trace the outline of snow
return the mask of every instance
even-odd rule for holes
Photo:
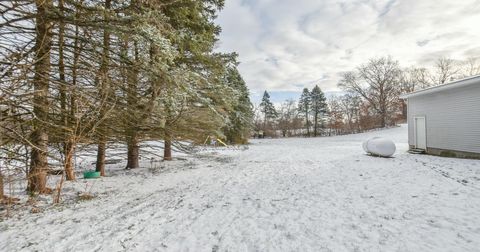
[[[271,251],[478,251],[480,244],[480,161],[407,154],[407,130],[404,126],[362,134],[335,137],[274,139],[253,140],[248,149],[208,149],[172,162],[160,162],[153,165],[144,162],[145,168],[129,171],[109,166],[110,176],[96,180],[80,180],[65,183],[64,203],[57,205],[43,205],[44,211],[34,214],[28,212],[29,206],[17,209],[13,216],[0,222],[0,251]],[[378,158],[366,155],[362,149],[362,141],[375,136],[386,137],[396,142],[397,151],[393,158]],[[96,196],[93,200],[79,201],[72,197],[83,190],[91,191]]]

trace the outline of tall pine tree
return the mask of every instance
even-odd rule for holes
[[[274,119],[277,118],[278,114],[273,104],[270,100],[270,96],[267,91],[265,91],[263,96],[262,101],[260,104],[260,107],[261,111],[264,115],[264,121],[263,126],[264,130],[265,130],[267,126],[270,119]]]
[[[317,136],[319,132],[318,133],[319,125],[319,121],[323,129],[323,118],[326,113],[327,113],[327,109],[328,109],[325,96],[321,89],[320,89],[317,84],[312,90],[311,95],[310,93],[311,101],[311,112],[313,117],[314,135],[315,136]]]
[[[310,136],[310,127],[309,116],[311,109],[312,100],[311,99],[311,95],[308,89],[309,88],[304,88],[301,96],[299,101],[298,108],[299,114],[304,116],[305,118],[305,124],[307,131],[307,136]]]
[[[232,88],[235,97],[233,107],[228,116],[229,122],[225,128],[224,132],[227,139],[230,143],[243,144],[247,143],[252,125],[253,115],[252,104],[249,97],[249,92],[245,82],[236,67],[237,63],[227,68],[226,75],[226,81],[228,86]]]

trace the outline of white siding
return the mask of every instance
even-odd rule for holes
[[[480,153],[480,80],[478,83],[468,86],[435,93],[412,97],[408,99],[409,144],[414,146],[414,131],[413,116],[426,116],[427,138],[427,147],[433,148]]]

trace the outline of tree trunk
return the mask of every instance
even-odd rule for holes
[[[308,137],[310,137],[310,130],[308,117],[309,113],[309,111],[307,108],[305,111],[306,122],[307,136]]]
[[[386,115],[383,111],[381,114],[381,127],[384,128],[386,127]]]
[[[72,181],[70,180],[75,180],[75,171],[73,161],[73,157],[75,150],[75,145],[74,141],[71,140],[73,139],[70,139],[66,141],[64,148],[65,158],[64,163],[65,167],[66,179]]]
[[[64,54],[64,41],[65,23],[60,19],[58,39],[59,53],[58,65],[60,85],[60,93],[61,113],[62,123],[65,128],[69,128],[69,116],[67,108],[66,83],[65,73]],[[63,144],[64,166],[65,171],[66,175],[66,179],[70,181],[75,180],[75,176],[74,167],[72,163],[73,150],[74,146],[71,140],[72,136],[65,130],[63,133]],[[64,0],[59,0],[58,4],[61,15],[63,16],[64,10]]]
[[[48,119],[49,104],[48,99],[49,77],[51,65],[50,58],[50,52],[52,39],[51,34],[51,25],[47,17],[47,13],[52,7],[52,0],[36,0],[37,13],[36,20],[35,60],[34,69],[35,73],[33,81],[34,88],[33,107],[33,112],[35,115],[33,122],[33,131],[31,137],[31,142],[33,145],[31,153],[31,161],[29,170],[27,191],[32,192],[47,193],[46,183],[46,179],[48,167],[47,159],[48,147],[48,140],[47,127],[45,123]]]
[[[266,127],[267,123],[267,113],[265,109],[264,114],[265,114],[264,116],[263,129],[264,133],[263,135],[265,136],[267,130],[266,129],[267,125]]]
[[[100,80],[96,80],[100,82],[99,89],[100,95],[103,99],[107,99],[108,95],[108,80],[109,82],[108,73],[109,56],[110,40],[110,32],[105,28],[103,32],[103,43],[102,62],[100,68]],[[97,149],[96,171],[100,173],[101,176],[105,176],[105,168],[106,146],[106,136],[105,138],[106,130],[106,125],[102,122],[99,126],[99,130],[100,134]],[[106,113],[105,108],[100,108],[100,120],[104,121],[105,113]],[[105,9],[109,11],[111,2],[110,0],[105,0]],[[108,16],[106,11],[104,16],[105,22],[108,22]]]
[[[0,203],[3,200],[4,196],[4,179],[2,174],[0,170]]]
[[[130,169],[139,168],[139,147],[137,135],[135,131],[133,131],[128,138],[127,142],[128,148],[128,155],[127,153],[128,159],[126,169]]]
[[[169,131],[169,127],[166,127],[165,130],[164,148],[164,160],[167,161],[171,161],[172,159],[172,151],[171,147],[172,143],[172,137],[170,132]]]
[[[387,104],[385,100],[385,98],[381,98],[379,107],[380,106],[381,124],[382,128],[386,127],[387,123]],[[380,97],[384,97],[383,95]]]
[[[401,101],[402,103],[402,119],[407,119],[407,102],[406,104],[405,100]]]
[[[48,167],[47,158],[47,154],[48,136],[45,130],[40,128],[34,131],[31,136],[31,141],[34,145],[31,152],[31,156],[30,169],[28,175],[28,182],[27,191],[30,192],[47,193],[46,182]]]
[[[75,24],[75,36],[73,46],[74,46],[73,57],[73,63],[71,69],[72,82],[71,83],[72,87],[70,91],[71,93],[70,101],[69,120],[71,120],[72,124],[75,123],[76,119],[75,117],[76,111],[76,93],[77,77],[77,73],[79,58],[81,53],[81,49],[79,43],[80,36],[79,35],[79,26]],[[75,14],[75,18],[79,20],[79,14],[77,11]]]
[[[76,93],[75,91],[77,83],[77,75],[78,63],[81,50],[79,46],[79,29],[78,25],[75,25],[75,34],[73,46],[74,46],[73,59],[73,63],[71,67],[71,75],[72,79],[70,93],[70,98],[68,101],[66,96],[65,101],[69,105],[65,104],[65,109],[68,110],[68,115],[65,116],[65,125],[73,128],[75,124],[76,104]],[[75,176],[74,169],[75,171],[74,156],[76,145],[76,136],[73,132],[64,143],[64,147],[65,159],[64,161],[66,177],[67,180],[74,180]],[[76,18],[80,18],[78,12],[74,14]],[[67,111],[64,112],[67,114]]]
[[[102,136],[99,143],[98,142],[97,153],[96,170],[98,173],[99,171],[101,176],[105,176],[105,166],[106,148],[106,142],[104,138]]]
[[[164,154],[164,159],[162,159],[166,161],[170,161],[172,160],[171,145],[171,140],[169,139],[165,139]]]

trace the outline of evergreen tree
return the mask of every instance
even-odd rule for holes
[[[270,96],[267,91],[265,91],[263,96],[262,101],[260,104],[260,107],[261,111],[264,115],[264,123],[263,127],[265,130],[268,122],[268,120],[277,118],[278,114],[273,104],[270,100]]]
[[[166,120],[164,130],[164,160],[172,160],[171,146],[177,137],[184,135],[189,135],[189,139],[212,133],[218,135],[218,131],[223,125],[216,124],[218,117],[227,116],[224,114],[220,115],[220,110],[225,110],[225,107],[230,106],[229,102],[221,98],[226,88],[221,81],[223,74],[224,66],[221,65],[223,56],[212,53],[215,44],[221,29],[214,21],[217,11],[223,7],[223,1],[209,0],[203,1],[186,0],[173,2],[164,6],[163,11],[168,20],[169,25],[176,31],[168,36],[171,42],[178,50],[177,54],[172,63],[176,78],[170,78],[166,82],[164,89],[168,90],[168,95],[163,99]],[[209,120],[207,124],[198,123],[200,114]],[[198,125],[193,136],[193,124]],[[199,107],[191,105],[198,103]]]
[[[327,113],[327,109],[328,109],[325,96],[321,89],[320,89],[317,84],[312,90],[311,95],[310,93],[311,101],[311,112],[313,116],[314,132],[314,136],[318,136],[319,120],[323,129],[323,116]]]
[[[305,124],[307,131],[307,136],[310,136],[310,127],[309,116],[311,109],[312,100],[311,99],[311,95],[308,89],[309,88],[304,88],[301,96],[299,101],[298,108],[299,114],[304,116],[305,118]]]
[[[235,96],[233,107],[228,116],[229,122],[224,130],[227,140],[231,143],[239,143],[243,144],[247,142],[252,126],[253,115],[252,104],[249,97],[249,92],[245,82],[235,66],[228,67],[226,74],[226,81],[228,86],[232,88]]]
[[[140,142],[147,140],[165,140],[164,159],[170,160],[172,145],[180,146],[180,141],[203,142],[206,136],[228,137],[231,142],[246,142],[251,125],[252,109],[245,83],[236,69],[235,54],[221,54],[214,51],[221,29],[215,21],[217,14],[223,7],[224,0],[180,0],[162,4],[158,1],[114,1],[110,0],[90,1],[38,0],[11,4],[1,15],[5,17],[18,17],[2,22],[0,50],[1,94],[5,94],[1,101],[0,129],[11,127],[8,135],[2,131],[0,149],[10,148],[4,141],[21,144],[28,154],[24,166],[29,167],[27,188],[30,193],[48,193],[52,190],[46,187],[47,176],[50,169],[47,158],[63,163],[66,180],[75,180],[74,153],[78,143],[89,143],[98,145],[96,168],[104,176],[107,143],[125,141],[127,145],[127,168],[139,168]],[[267,119],[276,113],[271,103],[267,108]]]
[[[34,95],[32,101],[33,112],[36,116],[32,121],[33,130],[31,134],[30,141],[36,148],[31,148],[30,159],[30,167],[28,175],[28,191],[44,193],[48,191],[46,187],[48,164],[47,160],[48,154],[48,124],[46,123],[48,119],[48,114],[50,107],[48,99],[50,95],[49,89],[50,81],[49,77],[51,69],[51,56],[52,34],[51,30],[53,25],[47,14],[53,9],[53,2],[50,0],[45,1],[35,1],[37,11],[35,29],[36,33],[34,51],[35,49],[35,56],[33,84]]]

